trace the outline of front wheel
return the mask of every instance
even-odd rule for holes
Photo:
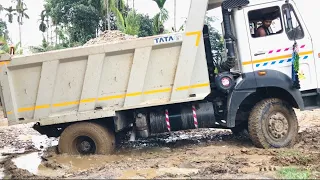
[[[115,146],[115,135],[111,130],[104,127],[98,124],[89,122],[80,122],[71,125],[66,128],[62,133],[60,137],[59,142],[58,148],[60,153],[64,154],[77,155],[86,155],[95,154],[104,155],[113,153]]]
[[[253,143],[256,147],[263,148],[277,148],[290,147],[294,145],[296,141],[298,133],[298,121],[295,113],[292,107],[286,102],[282,100],[274,98],[263,100],[256,104],[252,110],[249,117],[248,125],[250,137]]]

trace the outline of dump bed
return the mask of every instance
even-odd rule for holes
[[[202,34],[203,22],[197,21],[190,25],[186,32],[131,40],[114,43],[67,49],[13,58],[9,64],[2,66],[0,78],[1,88],[1,101],[10,125],[20,123],[39,122],[43,125],[47,125],[115,116],[116,112],[122,110],[199,100],[204,99],[210,92],[210,86],[205,55],[205,51]],[[190,14],[197,14],[188,18],[195,20],[204,19],[206,7],[198,5],[193,1],[193,6],[199,10],[192,8]]]
[[[190,101],[202,99],[210,93],[209,83],[204,50],[201,36],[197,47],[197,36],[186,38],[187,43],[183,52],[182,34],[175,34],[127,41],[118,43],[68,49],[14,58],[9,65],[2,66],[0,79],[1,87],[1,100],[10,124],[23,123],[34,121],[42,121],[42,124],[51,124],[113,116],[120,110]],[[170,39],[167,43],[164,39]]]

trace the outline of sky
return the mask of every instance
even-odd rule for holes
[[[25,1],[28,8],[27,13],[30,17],[30,19],[25,19],[22,28],[22,47],[35,46],[40,45],[43,37],[43,33],[39,31],[39,24],[40,14],[43,9],[44,0],[35,0],[33,1]],[[138,12],[143,14],[147,14],[151,17],[158,13],[158,9],[156,3],[151,0],[135,0],[135,8]],[[177,16],[176,20],[178,29],[183,23],[188,15],[190,3],[191,0],[176,0],[177,6]],[[174,25],[174,0],[167,0],[165,7],[169,12],[169,20],[165,23],[165,27],[170,30]],[[19,26],[14,18],[14,22],[11,24],[8,23],[9,34],[14,43],[19,42]],[[221,19],[221,13],[219,9],[208,11],[208,16],[214,16],[219,19],[213,25],[218,29],[220,29]],[[10,0],[2,0],[1,4],[6,7],[13,5]],[[133,4],[133,0],[125,0],[125,2],[128,2],[131,8]],[[0,16],[0,18],[6,18],[5,15],[5,11],[3,11]],[[37,3],[34,2],[37,1]]]

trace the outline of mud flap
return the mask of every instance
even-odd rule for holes
[[[238,109],[243,101],[250,95],[253,93],[257,92],[256,91],[255,89],[250,89],[246,90],[242,90],[238,91],[236,90],[231,93],[228,98],[228,102],[227,107],[228,111],[227,116],[227,126],[228,128],[232,128],[235,127],[235,121]]]

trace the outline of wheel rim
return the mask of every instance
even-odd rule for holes
[[[289,122],[285,115],[283,113],[279,112],[275,112],[270,115],[266,124],[267,127],[266,128],[267,131],[269,136],[275,141],[282,141],[282,140],[287,138],[289,133]]]
[[[74,145],[77,151],[82,155],[84,155],[95,154],[96,150],[96,145],[94,141],[94,140],[87,136],[81,136],[77,137],[74,141]]]

